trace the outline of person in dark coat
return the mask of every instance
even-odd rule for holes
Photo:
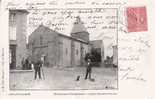
[[[23,58],[21,63],[22,65],[22,69],[25,69],[25,59]]]
[[[34,62],[34,66],[35,74],[35,78],[36,80],[38,74],[39,78],[40,80],[41,78],[41,69],[42,63],[40,59],[38,59],[38,60]]]
[[[92,70],[91,59],[88,59],[86,71],[85,79],[87,79],[88,75],[90,80],[91,78],[91,74]]]
[[[27,59],[26,57],[25,64],[25,69],[28,69],[29,63],[28,57]]]

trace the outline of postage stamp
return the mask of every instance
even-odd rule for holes
[[[147,31],[148,27],[147,29],[147,16],[146,7],[127,7],[126,11],[127,17],[127,26],[128,32],[134,32]]]

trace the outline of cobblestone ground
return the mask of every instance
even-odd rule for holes
[[[10,89],[13,90],[17,89],[20,90],[30,89],[37,90],[41,89],[48,90],[52,90],[57,89],[55,90],[62,89],[101,89],[116,89],[117,87],[117,70],[113,68],[93,67],[92,70],[92,78],[96,79],[94,80],[96,81],[84,80],[86,68],[82,67],[70,68],[54,68],[44,67],[43,69],[44,71],[45,79],[38,79],[34,80],[34,71],[28,72],[16,72],[10,73]],[[80,80],[78,81],[76,81],[76,79],[78,75],[80,76]]]

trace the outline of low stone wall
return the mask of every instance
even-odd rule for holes
[[[10,73],[24,73],[29,72],[33,72],[35,70],[10,70]]]

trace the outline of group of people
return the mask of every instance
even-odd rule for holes
[[[24,59],[23,57],[21,64],[22,64],[22,68],[23,70],[27,70],[32,69],[31,67],[31,63],[28,58]]]
[[[38,78],[37,77],[38,74],[40,80],[41,79],[42,79],[41,75],[43,76],[44,76],[44,73],[42,68],[44,63],[44,60],[41,56],[41,58],[39,58],[35,61],[33,62],[35,73],[34,71],[35,74],[34,79]],[[88,54],[88,56],[86,56],[85,60],[87,63],[85,77],[86,80],[87,78],[91,80],[92,66],[91,58]],[[42,71],[42,75],[41,73],[41,69]]]
[[[45,61],[41,58],[42,59],[36,58],[38,59],[34,61],[30,61],[28,58],[24,59],[23,57],[21,64],[22,64],[22,68],[23,70],[27,70],[34,69],[35,73],[34,71],[35,75],[34,79],[36,79],[38,74],[40,80],[42,78],[41,75],[41,70],[43,65],[43,61]]]

